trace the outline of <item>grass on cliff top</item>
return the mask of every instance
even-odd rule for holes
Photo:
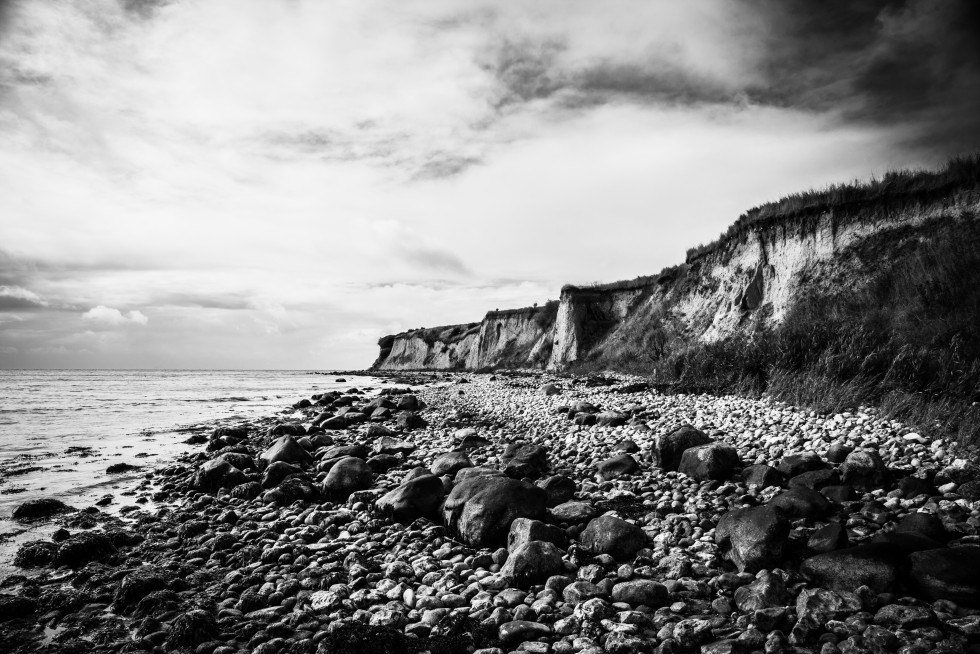
[[[664,322],[648,326],[617,353],[578,366],[579,372],[610,367],[651,377],[653,382],[673,384],[678,390],[767,394],[781,401],[831,414],[861,406],[877,406],[883,416],[901,421],[930,435],[945,435],[974,450],[980,445],[980,219],[967,216],[963,222],[930,228],[929,238],[907,238],[887,244],[878,242],[873,251],[860,253],[874,272],[861,287],[839,279],[824,290],[812,290],[799,297],[782,321],[775,327],[708,344],[684,345]]]
[[[871,217],[877,216],[876,205],[925,201],[940,195],[948,196],[967,191],[980,191],[980,153],[953,158],[936,171],[908,170],[888,172],[883,177],[864,182],[857,180],[851,183],[833,185],[824,189],[796,193],[747,211],[715,241],[688,249],[686,260],[690,262],[715,250],[727,243],[766,223],[779,223],[810,215],[821,214],[830,211],[845,211],[855,214],[857,209],[867,208]]]

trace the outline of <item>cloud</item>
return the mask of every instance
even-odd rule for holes
[[[37,294],[27,289],[16,286],[8,286],[4,285],[0,287],[0,311],[11,311],[27,309],[42,309],[48,307],[50,304]]]
[[[88,320],[109,325],[118,325],[133,324],[143,326],[147,325],[148,321],[148,317],[138,310],[131,310],[124,315],[120,310],[102,305],[99,305],[85,312],[82,316],[83,320]]]

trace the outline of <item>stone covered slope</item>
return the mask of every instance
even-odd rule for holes
[[[27,580],[8,580],[0,597],[0,643],[9,651],[35,651],[44,633],[36,625],[54,626],[54,645],[67,647],[97,636],[105,651],[165,649],[221,654],[252,652],[427,651],[642,653],[749,652],[976,651],[980,640],[980,578],[973,563],[980,554],[980,472],[952,461],[948,443],[926,440],[870,413],[818,416],[764,401],[699,395],[659,396],[634,383],[598,389],[527,375],[456,377],[455,383],[411,393],[319,395],[294,405],[304,416],[301,422],[216,430],[201,456],[159,472],[154,500],[174,503],[174,508],[141,516],[137,528],[145,542],[87,552],[64,570],[74,604],[41,592]],[[24,565],[46,567],[51,560],[20,558]]]

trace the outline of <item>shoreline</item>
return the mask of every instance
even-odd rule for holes
[[[653,393],[627,381],[599,386],[546,374],[411,373],[362,370],[361,375],[428,382],[412,392],[299,401],[305,424],[326,422],[330,429],[301,431],[275,415],[253,420],[246,434],[219,428],[202,448],[153,469],[132,489],[159,507],[126,525],[84,510],[58,517],[71,536],[36,548],[34,562],[57,556],[66,566],[39,565],[33,578],[5,577],[0,585],[0,645],[4,651],[192,651],[209,654],[339,651],[337,646],[388,647],[388,651],[460,651],[495,648],[500,651],[603,652],[762,651],[768,639],[799,651],[829,651],[825,643],[882,643],[967,649],[980,638],[980,610],[969,594],[946,604],[922,595],[936,590],[910,583],[887,556],[956,555],[979,548],[980,504],[956,492],[972,492],[975,470],[953,464],[949,445],[932,446],[869,414],[822,418],[762,400]],[[848,582],[814,566],[813,557],[835,557],[890,533],[915,513],[937,515],[946,541],[911,553],[892,541],[874,564],[895,577],[889,586],[844,588]],[[775,519],[785,534],[758,538],[764,557],[741,553],[738,533],[719,538],[725,516],[739,509],[767,509],[795,492]],[[664,470],[663,440],[689,423],[709,442],[702,465],[688,462],[687,475]],[[480,515],[467,515],[461,491],[497,484],[523,515],[497,516],[499,524],[476,528]],[[856,455],[833,464],[847,442],[875,450],[851,481],[850,499],[840,477],[859,469]],[[878,614],[892,605],[916,608],[919,622],[894,622]],[[742,478],[748,469],[774,483],[751,487]],[[941,472],[931,480],[913,476],[929,468]],[[459,510],[440,510],[446,492]],[[74,537],[103,533],[68,549]],[[419,492],[389,499],[408,485]],[[543,394],[544,383],[556,384],[557,394]],[[349,407],[372,407],[374,418]],[[928,491],[906,497],[902,487]],[[276,462],[262,467],[262,454]]]

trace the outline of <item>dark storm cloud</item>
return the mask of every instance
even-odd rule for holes
[[[0,289],[0,312],[31,310],[44,309],[48,307],[42,301],[29,297],[24,297],[8,294]]]
[[[857,124],[905,126],[908,144],[925,147],[938,155],[975,148],[980,144],[980,4],[974,0],[840,1],[814,3],[801,0],[746,0],[746,7],[765,13],[769,27],[766,62],[768,81],[767,87],[753,90],[753,99],[774,104],[821,111],[840,110],[845,121]]]
[[[942,156],[980,146],[980,6],[976,0],[832,0],[817,3],[807,0],[741,0],[739,16],[746,27],[725,45],[732,56],[750,53],[755,63],[743,78],[728,79],[722,66],[701,70],[670,49],[658,49],[655,42],[626,55],[611,48],[608,56],[577,57],[574,44],[558,35],[543,40],[504,38],[483,56],[479,63],[495,80],[499,91],[490,104],[500,112],[547,99],[559,107],[578,108],[617,102],[669,105],[740,105],[747,103],[826,114],[844,125],[899,127],[907,144]],[[684,37],[696,40],[706,35],[692,34]]]

